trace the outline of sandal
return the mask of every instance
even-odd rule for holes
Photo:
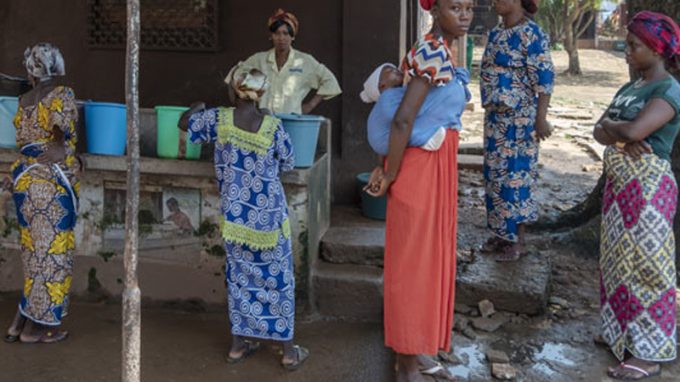
[[[51,330],[46,330],[48,331],[43,332],[40,336],[34,339],[25,340],[20,337],[19,338],[22,344],[52,344],[60,342],[65,340],[69,337],[69,332],[64,330],[59,330],[55,331]]]
[[[259,349],[261,345],[260,342],[244,341],[245,347],[241,356],[237,357],[232,357],[229,351],[225,358],[226,362],[230,364],[235,364],[240,362],[252,355]]]
[[[506,247],[502,254],[498,255],[496,258],[496,262],[515,262],[519,260],[523,256],[527,255],[529,252],[523,252],[517,249],[514,245],[509,245],[511,246]]]
[[[19,335],[15,335],[7,334],[3,339],[4,342],[9,343],[15,343],[19,341]]]
[[[481,247],[481,252],[489,253],[496,252],[505,248],[508,244],[508,242],[498,237],[493,236],[486,241]]]
[[[295,371],[300,368],[300,367],[306,360],[308,358],[310,353],[309,350],[305,348],[295,344],[294,348],[296,355],[297,360],[292,363],[281,363],[282,367],[288,371]]]
[[[443,367],[443,366],[440,362],[434,361],[436,365],[428,369],[420,369],[420,373],[424,375],[430,376],[438,380],[441,379],[449,381],[455,381],[455,377],[449,373],[447,369]]]
[[[641,380],[657,376],[661,374],[661,366],[657,364],[655,365],[656,367],[653,371],[649,371],[639,367],[623,362],[616,368],[608,368],[607,375],[611,378],[619,380]],[[630,373],[626,374],[627,371],[632,371],[637,373],[635,376]],[[623,374],[619,373],[623,372]]]

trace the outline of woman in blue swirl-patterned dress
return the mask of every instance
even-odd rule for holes
[[[554,68],[551,60],[549,40],[541,28],[525,15],[537,13],[539,0],[495,0],[494,4],[496,12],[502,17],[502,22],[490,31],[488,44],[483,56],[481,70],[481,89],[482,103],[485,110],[484,149],[484,175],[486,191],[487,224],[492,236],[483,247],[485,251],[500,252],[497,261],[516,261],[526,252],[524,236],[525,225],[538,219],[538,209],[533,194],[538,174],[537,167],[539,142],[550,135],[552,129],[546,118],[554,81]]]
[[[282,365],[287,370],[296,370],[308,356],[309,351],[293,344],[295,304],[293,258],[287,204],[279,174],[293,169],[294,157],[290,140],[280,121],[256,105],[267,88],[267,77],[256,69],[240,74],[236,66],[225,80],[230,85],[236,108],[221,107],[206,109],[203,104],[195,104],[180,119],[180,128],[189,131],[189,138],[194,143],[215,143],[214,163],[221,197],[221,207],[224,220],[222,230],[227,256],[226,270],[228,289],[228,307],[233,343],[226,360],[231,363],[241,361],[259,348],[258,339],[282,341],[284,350]]]

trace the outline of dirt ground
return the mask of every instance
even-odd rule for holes
[[[576,239],[567,232],[544,232],[531,234],[531,248],[553,264],[553,302],[545,314],[533,317],[499,312],[507,317],[508,323],[496,331],[471,330],[470,320],[479,314],[475,308],[458,306],[452,353],[438,355],[446,367],[462,381],[493,381],[485,353],[491,349],[505,352],[518,373],[517,380],[531,382],[609,381],[604,372],[606,367],[616,365],[616,361],[607,350],[593,345],[592,338],[599,328],[599,281],[596,245]],[[226,381],[375,382],[393,380],[392,355],[383,346],[381,325],[330,321],[300,322],[296,325],[299,342],[310,348],[312,356],[304,368],[293,374],[284,373],[277,365],[276,349],[266,349],[240,365],[229,366],[222,360],[229,342],[226,314],[157,308],[145,310],[143,316],[143,381],[160,382]],[[581,59],[585,73],[581,78],[558,77],[550,115],[555,131],[553,137],[542,145],[540,158],[541,174],[538,195],[543,215],[556,215],[581,201],[593,187],[601,171],[601,148],[591,138],[592,127],[618,88],[628,80],[627,68],[621,54],[583,49]],[[71,382],[116,381],[120,380],[120,309],[117,305],[75,304],[67,326],[74,334],[66,343],[49,346],[36,346],[0,343],[0,382],[66,381]],[[485,238],[482,178],[480,173],[463,171],[460,178],[460,251],[473,251]],[[481,143],[483,110],[479,107],[479,88],[474,78],[472,86],[476,109],[464,116],[463,143]],[[14,312],[15,296],[0,296],[0,325],[7,326]],[[664,365],[662,376],[649,381],[661,382],[680,381],[680,363]],[[566,54],[556,51],[553,56],[559,72],[566,70]]]

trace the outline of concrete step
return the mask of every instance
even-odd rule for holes
[[[477,143],[460,143],[458,152],[459,154],[470,155],[483,156],[484,152],[483,144],[481,142]]]
[[[329,263],[340,264],[351,264],[383,267],[383,259],[385,231],[384,227],[348,226],[346,227],[331,227],[323,237],[321,243],[321,259]]]
[[[483,171],[483,156],[478,155],[458,154],[458,170],[471,170],[481,172]]]
[[[493,255],[477,255],[472,263],[460,264],[458,268],[456,284],[456,302],[475,307],[480,301],[487,299],[491,301],[497,310],[528,314],[532,315],[542,313],[546,306],[550,295],[550,287],[552,268],[549,256],[533,251],[516,262],[508,263],[502,263],[496,262]]]
[[[318,262],[313,272],[312,284],[314,289],[317,310],[322,316],[371,322],[382,322],[383,302],[383,277],[381,268],[356,265],[334,264]]]
[[[472,263],[459,264],[456,283],[456,303],[475,307],[481,300],[490,300],[497,310],[533,315],[542,313],[546,307],[550,292],[551,263],[547,257],[535,252],[514,263],[499,263],[491,256],[477,256]],[[382,320],[383,302],[383,277],[381,268],[361,265],[333,264],[321,261],[317,265],[313,278],[313,287],[315,291],[318,311],[322,316],[376,322]]]

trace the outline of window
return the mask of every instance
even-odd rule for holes
[[[141,49],[158,50],[195,51],[213,51],[218,49],[218,9],[217,0],[141,0]],[[88,47],[96,49],[106,48],[123,49],[126,45],[127,9],[126,0],[88,0]]]

